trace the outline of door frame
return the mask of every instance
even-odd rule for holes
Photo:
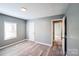
[[[65,56],[67,52],[67,20],[65,16],[61,19],[53,19],[51,20],[51,46],[53,46],[53,38],[54,40],[53,35],[53,23],[52,22],[54,21],[58,21],[63,20],[64,24],[64,38],[63,36],[64,40],[64,44],[63,53]]]
[[[55,29],[54,24],[57,23],[61,22],[61,25],[63,21],[61,20],[56,20],[51,22],[53,22],[53,42],[55,39]],[[62,28],[61,31],[61,35],[62,35],[62,29],[64,28],[60,27]],[[61,40],[62,40],[62,36],[61,36]],[[52,44],[53,44],[53,43],[52,42]]]
[[[54,27],[52,26],[54,26],[52,22],[55,21],[59,21],[63,19],[54,19],[52,20],[51,21],[51,47],[53,44],[52,43],[54,39],[53,34],[54,34],[53,29]]]

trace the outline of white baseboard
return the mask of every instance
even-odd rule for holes
[[[25,40],[21,40],[17,42],[7,45],[0,47],[0,49],[2,49],[10,46],[18,43],[22,42],[26,40],[29,40],[27,39],[23,39]],[[36,43],[37,43],[48,46],[51,46],[51,44],[48,44],[36,41],[32,41]],[[29,41],[31,41],[30,39]]]
[[[0,47],[0,49],[2,49],[10,46],[21,42],[25,41],[25,39],[23,40],[21,40],[11,44]]]
[[[41,43],[43,42],[34,41],[37,43],[48,46],[51,46],[51,44]]]
[[[33,41],[33,42],[37,43],[48,46],[51,46],[51,44],[48,44],[36,41]],[[27,39],[30,41],[32,41],[32,40]]]

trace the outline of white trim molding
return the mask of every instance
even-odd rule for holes
[[[21,40],[17,42],[7,45],[0,47],[0,49],[1,49],[14,45],[18,43],[20,43],[24,41],[32,41],[28,39],[23,39],[25,40]],[[51,47],[51,44],[48,44],[36,41],[33,41],[33,42],[44,45]]]
[[[52,47],[51,46],[51,44],[44,43],[36,41],[34,41],[33,42],[44,45]],[[32,40],[27,39],[29,40],[27,41],[32,41]]]
[[[51,46],[51,44],[42,43],[42,42],[35,41],[36,43],[48,46],[52,47]]]

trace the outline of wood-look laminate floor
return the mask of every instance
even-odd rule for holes
[[[63,54],[62,53],[62,49],[58,49],[52,48],[48,46],[37,43],[36,43],[32,41],[25,41],[20,43],[19,43],[15,45],[11,46],[8,47],[0,50],[0,56],[62,56]]]

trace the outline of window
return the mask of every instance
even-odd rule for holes
[[[17,24],[15,23],[8,22],[4,22],[4,32],[5,34],[4,39],[7,40],[12,39],[17,37]]]

